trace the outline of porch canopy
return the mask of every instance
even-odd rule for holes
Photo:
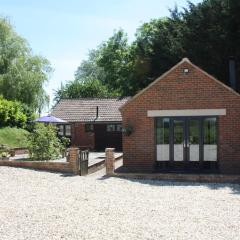
[[[35,122],[49,123],[53,123],[58,124],[63,123],[63,124],[68,122],[64,120],[53,116],[47,115],[48,116],[43,116],[35,120]]]

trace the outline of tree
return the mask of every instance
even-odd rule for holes
[[[194,62],[223,82],[228,83],[228,61],[230,56],[234,56],[238,61],[240,58],[240,20],[239,16],[240,8],[240,1],[232,0],[206,0],[196,5],[189,3],[189,7],[182,12],[180,14],[179,22],[182,22],[184,26],[182,38],[182,43],[187,56]],[[238,64],[237,71],[238,71],[238,77],[240,73],[240,67]]]
[[[126,33],[122,30],[118,30],[120,31],[115,32],[112,37],[110,37],[107,41],[102,43],[99,50],[100,52],[97,64],[99,66],[103,69],[105,73],[105,77],[103,83],[107,85],[112,91],[117,89],[120,95],[126,95],[126,88],[130,87],[128,83],[128,78],[131,73],[132,65],[130,50]]]
[[[65,85],[61,85],[61,87],[56,91],[55,92],[55,101],[59,103],[60,99],[68,98],[72,99],[73,98],[100,97],[109,97],[117,95],[114,91],[110,93],[106,86],[102,84],[99,80],[92,79],[88,79],[84,81],[74,80],[75,81],[70,81]]]
[[[101,53],[101,49],[99,47],[98,49],[92,50],[89,52],[87,60],[83,60],[81,64],[75,73],[75,80],[84,81],[85,81],[88,79],[96,79],[103,83],[105,78],[105,73],[103,68],[98,65],[98,60],[100,57]]]
[[[4,18],[0,18],[0,94],[5,98],[9,100],[16,100],[28,105],[35,110],[42,109],[45,104],[47,100],[46,93],[43,88],[48,79],[49,75],[52,70],[48,61],[48,60],[40,56],[33,55],[31,49],[28,44],[26,40],[19,36],[13,29],[8,20]]]
[[[167,70],[182,58],[184,52],[182,48],[181,41],[181,24],[173,18],[162,18],[160,19],[156,19],[144,24],[137,29],[136,35],[136,39],[132,45],[132,54],[135,60],[134,63],[134,74],[133,79],[135,92],[140,90],[145,87],[155,79]]]
[[[83,61],[77,70],[75,76],[76,80],[88,81],[88,79],[95,79],[100,81],[107,88],[111,96],[113,92],[120,96],[128,94],[132,87],[130,83],[129,85],[131,79],[129,78],[132,73],[133,62],[132,56],[130,51],[131,49],[128,43],[127,35],[124,31],[120,29],[113,34],[109,39],[98,46],[96,49],[89,52],[88,59]]]

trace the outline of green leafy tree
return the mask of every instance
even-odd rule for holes
[[[47,81],[50,73],[52,70],[48,61],[48,60],[40,56],[33,55],[33,54],[26,40],[19,36],[14,30],[7,19],[3,18],[0,18],[0,94],[5,98],[9,100],[16,100],[28,105],[33,109],[36,110],[42,109],[46,103],[48,99],[44,90],[44,85]]]
[[[119,95],[126,95],[131,88],[131,84],[129,84],[129,78],[132,73],[133,59],[131,54],[126,33],[122,29],[114,33],[112,37],[111,37],[105,42],[101,44],[98,50],[100,52],[97,61],[97,65],[101,67],[105,73],[102,81],[109,89],[113,91],[113,90],[118,91]]]
[[[75,80],[82,81],[82,82],[87,80],[90,79],[90,80],[93,79],[99,80],[100,82],[104,83],[105,75],[104,69],[98,65],[98,59],[100,58],[101,54],[101,49],[99,48],[95,50],[91,50],[88,55],[88,59],[87,60],[83,60],[82,62],[75,73]]]
[[[230,56],[234,56],[239,62],[240,58],[240,20],[239,16],[240,8],[240,1],[232,0],[206,0],[196,5],[189,3],[189,7],[179,14],[179,22],[182,22],[183,28],[182,42],[185,53],[192,61],[200,66],[223,82],[228,83],[228,61]],[[240,76],[240,67],[238,63],[237,68],[238,76]]]
[[[181,24],[173,18],[163,18],[159,19],[156,19],[144,24],[137,29],[136,35],[136,39],[132,45],[132,54],[134,57],[134,73],[133,77],[134,91],[136,92],[147,86],[151,82],[181,59],[183,52],[181,38]]]
[[[57,102],[61,99],[68,98],[72,99],[73,98],[100,97],[106,97],[115,96],[116,94],[113,90],[111,93],[105,85],[104,85],[98,80],[90,79],[88,79],[84,81],[74,80],[75,81],[70,81],[65,85],[61,85],[61,86],[55,93],[55,101]]]
[[[62,151],[63,147],[63,145],[57,135],[56,127],[50,124],[49,125],[45,125],[41,123],[36,123],[34,131],[27,136],[27,141],[30,157],[33,160],[39,160],[41,161],[46,160],[55,159],[59,157]]]

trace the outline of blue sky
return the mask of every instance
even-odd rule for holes
[[[52,100],[53,98],[53,89],[57,89],[62,82],[73,79],[74,73],[82,60],[86,58],[89,50],[94,48],[109,37],[110,37],[115,29],[123,28],[128,34],[130,40],[133,40],[136,29],[142,23],[154,18],[169,16],[168,8],[173,8],[176,4],[180,8],[187,5],[187,1],[183,0],[92,0],[42,0],[38,1],[30,0],[0,0],[0,15],[9,17],[11,22],[14,26],[17,33],[26,38],[35,54],[39,54],[49,59],[54,70],[46,89]],[[193,3],[201,2],[201,0],[192,0]]]

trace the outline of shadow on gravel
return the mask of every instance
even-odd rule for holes
[[[112,178],[112,177],[105,175],[103,176],[102,176],[96,179],[99,180],[104,180]]]
[[[59,173],[58,171],[58,174],[62,177],[73,177],[80,176],[75,174],[69,173]]]
[[[224,188],[230,188],[232,194],[240,194],[240,184],[234,183],[216,183],[196,182],[184,181],[164,180],[156,180],[133,178],[121,177],[113,176],[115,177],[110,177],[105,175],[97,179],[98,180],[106,180],[110,178],[116,178],[125,180],[137,183],[145,184],[158,187],[180,186],[180,187],[184,186],[188,187],[189,186],[197,186],[195,187],[201,186],[206,187],[213,190],[216,190]]]

